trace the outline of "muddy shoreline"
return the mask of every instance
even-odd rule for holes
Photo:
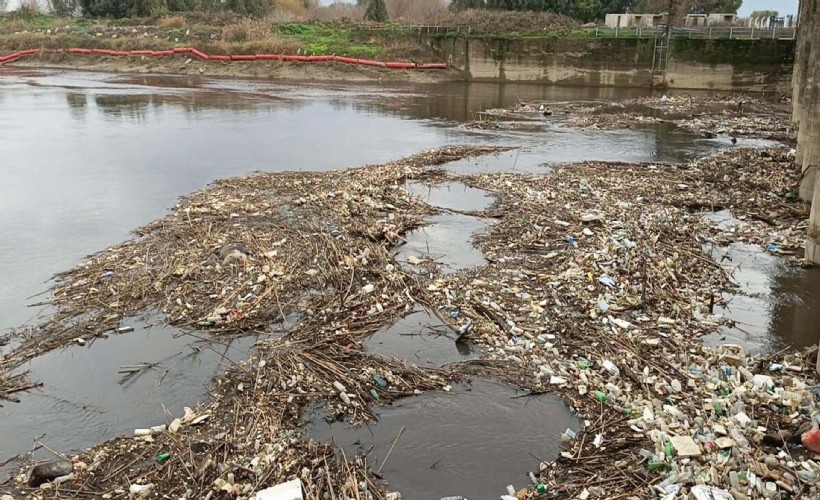
[[[120,438],[91,448],[73,459],[74,476],[56,485],[45,483],[55,499],[87,495],[121,499],[134,491],[194,498],[246,497],[264,487],[298,476],[311,500],[337,495],[389,499],[380,475],[368,458],[344,456],[333,446],[304,440],[301,420],[309,402],[323,401],[331,419],[356,423],[369,422],[392,401],[426,392],[448,394],[455,383],[473,378],[499,379],[529,394],[557,393],[582,423],[580,432],[568,434],[559,457],[534,457],[531,469],[537,484],[511,477],[520,498],[652,496],[712,487],[723,490],[816,494],[817,482],[799,469],[814,473],[806,448],[785,445],[817,409],[813,393],[816,349],[789,351],[762,358],[733,347],[704,348],[700,338],[731,322],[713,312],[738,286],[704,249],[704,242],[722,246],[739,241],[770,249],[799,266],[806,207],[792,196],[799,176],[787,148],[735,149],[683,165],[590,162],[558,166],[550,175],[454,173],[446,164],[467,157],[498,152],[499,147],[446,147],[386,164],[327,173],[269,174],[224,180],[184,198],[168,216],[137,231],[139,238],[107,250],[61,275],[52,299],[58,315],[3,362],[5,371],[47,350],[77,343],[77,324],[87,340],[117,328],[122,317],[160,308],[169,324],[193,328],[218,339],[264,329],[288,313],[297,312],[302,319],[281,337],[258,340],[255,353],[213,380],[211,401],[134,438]],[[402,244],[450,208],[411,193],[410,184],[427,186],[430,191],[455,182],[489,194],[495,202],[461,212],[491,220],[473,239],[486,262],[447,271],[447,262],[419,246],[397,259]],[[421,365],[373,355],[363,340],[422,306],[435,314],[451,339],[464,332],[483,357],[443,367]],[[720,228],[699,213],[726,209],[747,222],[742,228]],[[19,496],[39,492],[25,487],[27,465],[6,488]]]
[[[186,76],[184,75],[263,80],[297,80],[319,82],[381,82],[430,83],[465,80],[463,73],[455,69],[439,70],[417,70],[385,69],[346,65],[339,63],[245,62],[232,62],[202,61],[189,57],[175,57],[170,59],[132,58],[125,60],[120,58],[57,55],[59,56],[44,56],[35,60],[17,61],[6,66],[10,68],[67,69],[81,71]]]

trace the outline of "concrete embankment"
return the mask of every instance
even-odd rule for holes
[[[429,39],[442,57],[475,81],[512,81],[572,85],[641,87],[651,85],[655,39],[551,38],[511,39],[507,38],[456,38],[438,37]],[[730,40],[726,39],[672,39],[665,76],[665,85],[671,88],[731,91],[789,91],[795,50],[795,40],[771,39]]]

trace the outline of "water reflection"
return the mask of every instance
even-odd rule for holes
[[[759,247],[745,244],[732,244],[727,248],[719,247],[712,250],[712,256],[731,272],[735,281],[740,287],[739,293],[727,296],[728,306],[715,310],[736,322],[736,327],[722,329],[705,340],[710,344],[731,343],[739,344],[754,352],[768,352],[791,346],[800,348],[816,344],[820,338],[820,308],[816,299],[820,294],[820,269],[791,269],[782,257],[771,255]]]
[[[83,93],[76,93],[70,92],[66,94],[66,101],[69,108],[69,111],[73,119],[78,120],[82,120],[85,118],[87,109],[87,95]]]
[[[779,299],[774,304],[771,310],[770,330],[787,346],[805,347],[816,344],[820,338],[820,305],[817,300],[820,295],[820,269],[790,270],[776,277],[772,284],[772,294]]]
[[[97,108],[108,117],[134,121],[145,121],[147,111],[152,108],[158,110],[165,108],[175,108],[189,114],[193,114],[207,110],[228,110],[246,113],[257,113],[271,110],[262,99],[245,96],[235,96],[231,99],[227,99],[215,92],[203,91],[174,94],[149,93],[127,94],[98,94],[94,98]],[[296,108],[302,106],[298,101],[286,105]]]
[[[60,351],[53,351],[33,360],[25,366],[33,379],[43,383],[43,388],[24,395],[19,404],[5,404],[0,410],[0,463],[16,454],[28,451],[35,439],[40,439],[51,448],[70,453],[99,442],[122,435],[132,435],[135,428],[166,424],[174,417],[182,415],[184,406],[193,406],[206,399],[209,381],[216,373],[233,363],[246,359],[256,340],[252,337],[211,343],[199,341],[197,331],[189,334],[167,327],[151,327],[135,317],[125,321],[135,327],[133,332],[104,339],[94,339],[85,347],[74,346]],[[122,366],[149,365],[147,369],[122,374]],[[49,459],[51,455],[43,448],[35,459]],[[9,469],[0,467],[0,483]]]
[[[558,455],[562,434],[567,428],[577,431],[580,424],[557,396],[550,394],[523,398],[513,389],[488,380],[474,380],[471,385],[456,385],[450,393],[431,393],[400,399],[390,406],[379,410],[378,421],[366,426],[353,427],[339,422],[328,424],[320,420],[313,421],[308,429],[310,438],[320,442],[332,441],[346,452],[348,459],[358,454],[367,454],[368,463],[382,472],[391,490],[399,491],[406,500],[427,500],[447,497],[477,499],[497,498],[511,482],[519,488],[529,483],[527,472],[537,472],[539,459],[548,460]],[[400,434],[401,439],[396,447],[391,446]]]
[[[512,106],[522,101],[550,101],[557,102],[591,100],[636,98],[651,95],[652,89],[615,87],[589,87],[549,86],[521,83],[452,82],[433,85],[423,85],[416,87],[425,98],[410,98],[402,111],[418,118],[446,117],[451,120],[462,122],[477,119],[476,113],[491,108],[504,108]]]

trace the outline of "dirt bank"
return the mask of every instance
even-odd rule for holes
[[[349,65],[331,62],[325,63],[300,63],[296,62],[260,61],[241,62],[201,61],[191,57],[177,56],[170,58],[130,57],[129,58],[111,57],[59,55],[52,55],[20,60],[4,66],[12,68],[58,68],[90,71],[157,74],[199,75],[210,76],[288,80],[334,81],[378,81],[420,83],[428,83],[463,80],[463,74],[457,70],[413,70],[391,69]]]

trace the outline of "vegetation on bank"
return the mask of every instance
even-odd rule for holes
[[[158,18],[106,20],[79,18],[64,18],[42,14],[23,18],[15,15],[0,16],[0,52],[37,48],[57,49],[70,47],[121,50],[163,50],[183,46],[193,46],[208,53],[225,55],[259,53],[321,55],[338,55],[362,58],[432,61],[436,58],[431,49],[412,37],[402,36],[409,32],[400,26],[389,32],[394,35],[388,40],[373,35],[383,33],[382,26],[365,26],[348,23],[273,23],[267,20],[229,15],[215,16],[175,16]]]
[[[79,17],[64,17],[24,9],[0,16],[0,50],[7,51],[35,48],[55,49],[72,47],[120,50],[163,50],[180,46],[194,46],[209,53],[218,54],[276,53],[318,55],[338,55],[363,58],[428,61],[437,60],[432,47],[417,35],[431,32],[427,28],[401,22],[365,23],[350,20],[334,21],[284,21],[269,17],[257,18],[228,13],[202,14],[193,13],[143,18],[102,19]],[[447,13],[440,21],[441,25],[461,27],[468,26],[470,36],[501,35],[513,38],[566,36],[579,25],[568,18],[547,13],[466,11]],[[467,30],[440,31],[440,36],[465,36]]]
[[[101,18],[44,14],[32,0],[24,0],[23,6],[14,12],[0,15],[0,49],[5,50],[77,47],[120,50],[141,49],[163,50],[177,46],[194,46],[214,54],[277,53],[316,55],[335,55],[379,59],[436,60],[436,55],[429,42],[419,36],[430,34],[440,37],[487,37],[513,40],[536,38],[555,39],[617,36],[613,30],[584,26],[575,18],[548,11],[504,10],[485,2],[477,9],[444,8],[441,0],[361,0],[355,4],[337,4],[323,8],[308,0],[258,0],[273,10],[265,16],[242,15],[228,11],[233,3],[244,2],[236,11],[246,11],[253,0],[232,0],[219,3],[226,8],[217,12],[203,0],[50,0],[53,12],[60,12],[60,1],[71,2],[70,6],[80,6],[83,12],[97,4],[123,2],[132,6],[130,13],[138,10],[134,6],[143,1],[153,6],[148,12],[167,12],[163,15],[141,17]],[[368,17],[393,20],[379,23],[362,21],[368,11]],[[189,10],[171,15],[169,10]],[[629,33],[621,31],[619,38],[629,37]]]

